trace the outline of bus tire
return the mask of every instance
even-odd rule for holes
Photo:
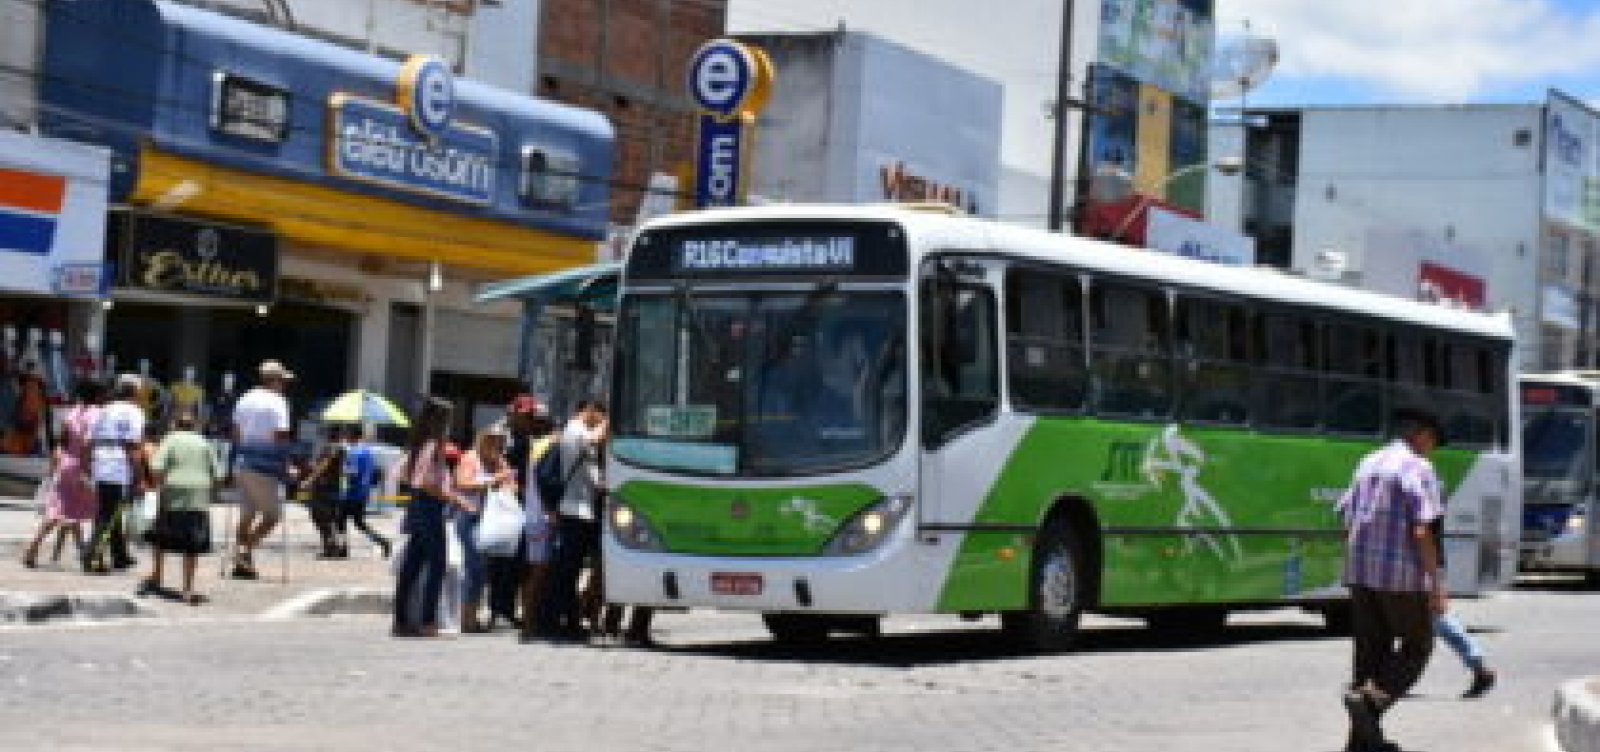
[[[762,613],[763,623],[775,641],[789,645],[815,645],[826,641],[837,622],[825,615],[789,613]]]
[[[1069,649],[1078,636],[1081,617],[1089,594],[1089,578],[1086,565],[1085,549],[1076,530],[1062,517],[1051,517],[1041,530],[1032,557],[1032,568],[1029,585],[1029,606],[1027,610],[1002,613],[1002,630],[1018,648],[1032,652],[1054,652]]]

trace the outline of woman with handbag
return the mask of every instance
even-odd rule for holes
[[[409,537],[397,569],[392,633],[399,637],[437,637],[439,633],[439,608],[448,554],[445,516],[447,507],[475,513],[478,509],[472,501],[456,492],[445,464],[444,450],[452,409],[450,403],[437,397],[427,397],[414,420],[405,458],[401,466],[401,476],[411,500],[402,525]]]
[[[199,556],[212,552],[209,509],[217,483],[225,475],[222,463],[208,441],[196,431],[197,420],[193,413],[186,412],[176,417],[174,430],[164,437],[153,453],[149,468],[158,491],[159,507],[154,521],[145,537],[152,547],[152,567],[150,575],[141,585],[140,594],[165,594],[162,582],[164,553],[183,554],[183,566],[181,600],[193,606],[202,604],[206,598],[194,591],[194,577]]]
[[[462,454],[455,470],[455,486],[459,492],[473,500],[478,509],[471,512],[460,511],[456,512],[456,531],[462,548],[464,574],[461,591],[461,632],[466,633],[489,632],[479,619],[487,581],[487,563],[485,555],[477,544],[477,533],[484,504],[490,491],[504,489],[514,492],[515,482],[513,470],[505,457],[505,449],[509,436],[503,427],[496,425],[483,430],[476,436],[472,449]]]
[[[75,400],[63,419],[60,436],[51,455],[50,467],[41,489],[43,516],[36,535],[27,548],[22,559],[24,566],[35,569],[40,546],[54,529],[73,537],[81,557],[86,549],[82,527],[85,522],[92,523],[95,519],[98,503],[96,491],[90,482],[84,457],[88,454],[89,432],[94,423],[104,396],[104,387],[98,380],[86,379],[78,382],[75,388]],[[55,550],[58,559],[61,546],[59,538]]]

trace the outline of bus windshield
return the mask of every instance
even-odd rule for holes
[[[618,459],[635,465],[716,475],[758,477],[788,476],[864,466],[893,452],[903,441],[906,420],[905,299],[901,292],[848,292],[820,286],[810,291],[637,294],[624,301],[618,329],[620,360],[616,386],[613,451]]]
[[[1586,462],[1591,422],[1588,411],[1580,409],[1543,408],[1530,410],[1524,417],[1523,437],[1524,445],[1524,474],[1528,479],[1567,481],[1580,481],[1587,468]]]

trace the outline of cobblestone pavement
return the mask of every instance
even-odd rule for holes
[[[1341,749],[1345,724],[1336,693],[1348,666],[1348,641],[1324,636],[1314,619],[1287,610],[1237,617],[1224,638],[1205,644],[1169,644],[1128,622],[1094,619],[1084,647],[1073,655],[1018,657],[996,647],[992,625],[925,618],[895,619],[883,640],[843,640],[802,653],[769,644],[755,619],[741,615],[664,614],[658,622],[656,651],[517,645],[506,632],[437,642],[388,639],[382,619],[364,617],[272,623],[227,619],[170,624],[135,620],[114,625],[12,628],[0,631],[0,749],[119,750],[684,750],[1087,751],[1124,750],[1320,752]],[[1549,584],[1458,605],[1503,673],[1502,686],[1481,701],[1458,701],[1467,675],[1442,647],[1415,697],[1395,710],[1388,731],[1408,749],[1429,752],[1542,752],[1553,689],[1567,677],[1595,673],[1600,657],[1593,634],[1600,617],[1600,594]]]

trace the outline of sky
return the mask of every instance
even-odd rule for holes
[[[1282,60],[1267,81],[1248,96],[1250,106],[1540,102],[1552,86],[1600,106],[1600,0],[1215,0],[1216,27],[1224,35],[1242,30],[1247,19],[1253,32],[1277,39]],[[1051,124],[1043,114],[1053,98],[1062,0],[768,0],[730,0],[729,25],[733,31],[827,30],[844,20],[850,28],[871,31],[917,49],[935,53],[1005,84],[1003,161],[1014,164],[1034,162],[1049,151]],[[1081,46],[1092,30],[1079,28]],[[1083,7],[1099,0],[1074,0]]]

